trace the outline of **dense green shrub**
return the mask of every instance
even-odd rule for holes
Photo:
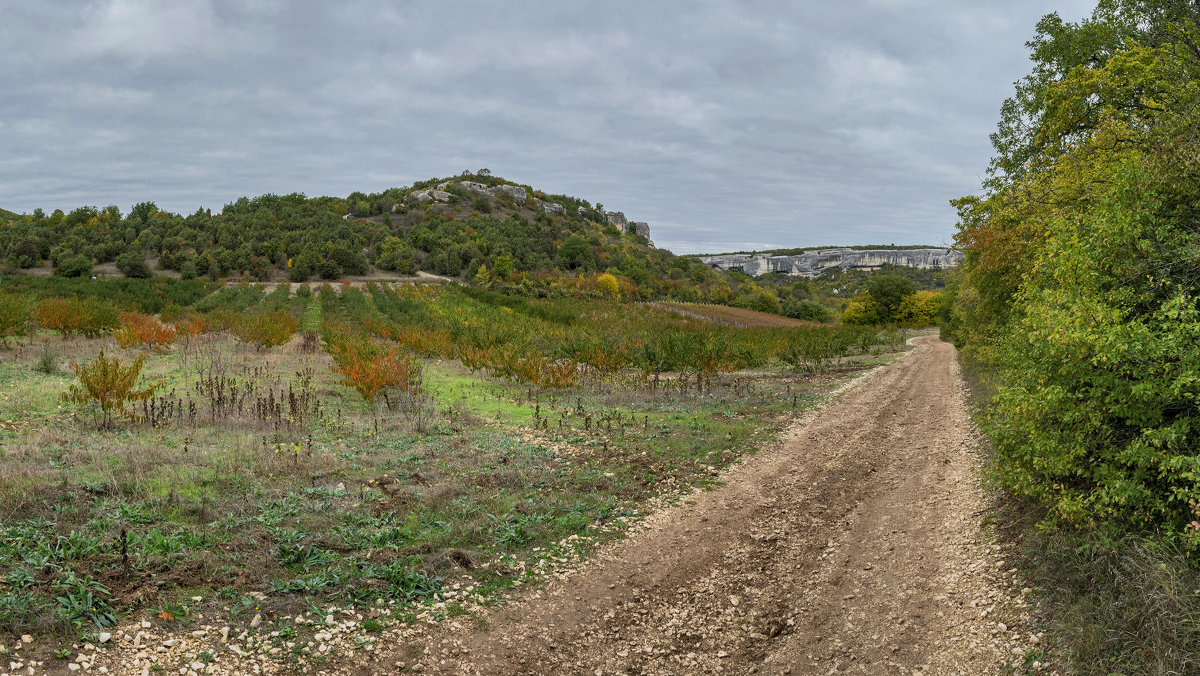
[[[916,292],[916,285],[910,278],[893,274],[874,276],[867,285],[867,293],[878,306],[881,320],[887,322],[897,321],[897,312],[905,298]]]
[[[172,303],[182,306],[190,306],[211,292],[214,286],[207,282],[180,280],[162,276],[146,279],[131,279],[127,278],[95,280],[85,278],[39,277],[19,275],[2,277],[3,286],[10,291],[43,298],[54,297],[99,298],[107,300],[122,308],[156,314],[166,305]]]
[[[137,251],[130,251],[118,257],[116,261],[116,266],[126,278],[151,278],[152,272],[146,263],[143,255]]]
[[[84,255],[76,255],[61,259],[55,266],[54,271],[57,276],[68,278],[86,277],[91,275],[93,264],[91,258]]]
[[[873,325],[882,323],[887,319],[883,310],[875,300],[868,294],[863,293],[851,300],[844,309],[841,316],[842,323],[848,325]]]
[[[1033,42],[1035,69],[1005,108],[995,141],[997,153],[985,195],[959,199],[960,240],[968,254],[964,280],[952,295],[948,330],[970,360],[982,361],[994,370],[998,390],[985,418],[995,450],[994,477],[1002,487],[1041,506],[1045,523],[1146,533],[1200,544],[1200,527],[1194,506],[1200,498],[1200,311],[1196,297],[1198,235],[1195,218],[1200,172],[1190,140],[1200,123],[1194,100],[1200,81],[1189,59],[1180,58],[1200,32],[1191,5],[1163,2],[1152,11],[1143,5],[1106,3],[1088,21],[1075,25],[1047,16]]]
[[[797,319],[825,323],[833,321],[835,317],[833,310],[818,302],[810,300],[803,300],[789,299],[781,304],[781,311],[783,315]]]
[[[29,299],[22,295],[0,293],[0,344],[6,344],[9,337],[24,336],[31,321],[31,304]]]
[[[772,293],[764,289],[759,288],[747,295],[738,297],[729,304],[732,306],[773,314],[781,314],[781,307],[778,298]]]

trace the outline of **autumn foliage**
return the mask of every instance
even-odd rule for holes
[[[102,350],[94,360],[80,364],[71,360],[71,368],[79,381],[70,385],[69,389],[60,396],[67,403],[98,405],[101,411],[103,427],[111,427],[113,412],[129,416],[128,403],[149,399],[159,386],[154,384],[141,388],[137,387],[145,356],[140,355],[129,365],[123,367],[117,357],[107,358]]]
[[[596,286],[600,293],[607,297],[614,298],[619,298],[621,294],[619,284],[617,278],[613,275],[609,273],[603,273],[596,278]]]
[[[373,334],[386,339],[393,340],[402,346],[418,354],[426,356],[454,356],[455,346],[451,332],[442,330],[417,328],[386,324],[382,322],[369,320],[364,323]]]
[[[510,347],[500,351],[493,349],[485,350],[484,354],[489,368],[493,374],[532,384],[544,388],[565,388],[577,384],[578,378],[577,364],[572,360],[566,359],[554,360],[536,352],[529,353]]]
[[[238,316],[233,320],[231,328],[235,336],[243,342],[251,344],[260,350],[284,344],[288,342],[299,327],[299,321],[286,311],[264,312]]]
[[[163,352],[173,344],[177,336],[177,331],[175,326],[163,322],[152,316],[146,314],[133,312],[121,312],[120,317],[120,327],[113,332],[113,337],[122,348],[128,348],[140,346],[148,347],[158,352]]]
[[[193,338],[201,334],[214,330],[214,325],[211,319],[205,315],[196,314],[192,316],[179,318],[174,323],[174,327],[178,335],[182,336],[188,339]]]
[[[341,375],[343,384],[354,388],[371,407],[375,406],[377,398],[382,395],[385,399],[388,391],[409,392],[419,387],[420,367],[410,356],[401,352],[399,348],[377,341],[368,334],[354,332],[342,327],[332,327],[326,333],[326,346],[335,363],[336,371]]]
[[[42,300],[34,307],[33,316],[36,323],[41,327],[61,333],[65,338],[78,334],[88,337],[95,337],[116,327],[119,323],[117,310],[109,304],[95,298],[84,300],[66,297],[56,297]]]

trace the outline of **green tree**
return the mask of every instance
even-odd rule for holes
[[[867,294],[863,294],[850,301],[842,313],[841,318],[842,324],[853,325],[869,325],[882,323],[884,319],[883,311],[876,300]]]
[[[825,323],[833,321],[834,313],[832,309],[820,303],[810,300],[797,300],[793,298],[782,303],[782,314],[786,316],[801,320]]]
[[[180,272],[181,279],[186,280],[196,279],[197,275],[197,268],[195,262],[192,260],[188,260],[181,265],[179,270]]]
[[[920,290],[904,297],[896,311],[894,318],[897,322],[909,326],[924,327],[935,323],[941,304],[941,292],[926,290]]]
[[[115,264],[125,277],[132,278],[148,278],[152,277],[152,272],[146,263],[143,254],[139,251],[133,251],[131,250],[118,257]]]
[[[1200,180],[1193,141],[1200,122],[1194,103],[1200,95],[1200,80],[1193,66],[1200,35],[1191,3],[1104,3],[1088,21],[1070,25],[1047,16],[1034,43],[1035,70],[1019,87],[1020,107],[1006,110],[996,142],[997,156],[984,195],[959,199],[960,241],[968,255],[962,278],[951,291],[950,332],[964,348],[964,359],[983,361],[994,369],[997,392],[984,421],[995,451],[994,478],[1012,493],[1043,506],[1047,522],[1150,532],[1200,545],[1192,506],[1200,499],[1200,390],[1200,311],[1194,294],[1200,270],[1192,253],[1200,246],[1195,220]]]
[[[506,280],[514,272],[514,262],[512,257],[508,254],[504,254],[496,257],[493,268],[493,274],[497,279]]]
[[[7,345],[8,337],[19,336],[24,336],[32,319],[31,312],[31,304],[28,298],[19,295],[0,293],[0,345]]]
[[[558,262],[564,268],[570,270],[591,270],[595,265],[595,254],[587,240],[577,234],[572,234],[558,249]]]
[[[758,287],[752,287],[749,292],[736,299],[730,304],[734,306],[772,314],[781,314],[781,307],[778,298],[769,290]]]
[[[880,322],[896,321],[897,312],[904,298],[916,292],[916,285],[911,279],[898,275],[890,274],[876,276],[868,283],[867,292],[877,306]]]
[[[61,260],[55,267],[55,275],[63,277],[83,277],[90,276],[93,268],[93,264],[90,257],[83,255],[75,255]]]

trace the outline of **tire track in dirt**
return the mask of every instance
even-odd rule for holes
[[[400,653],[410,669],[439,674],[946,673],[980,674],[997,671],[1012,642],[997,636],[990,614],[1006,592],[996,586],[995,560],[977,523],[985,502],[977,481],[974,437],[953,347],[932,337],[921,337],[907,356],[870,374],[830,404],[798,421],[779,439],[724,475],[725,486],[693,495],[694,502],[651,515],[644,530],[609,548],[544,590],[488,614],[489,630],[464,628],[417,639]]]

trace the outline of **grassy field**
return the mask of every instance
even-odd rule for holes
[[[296,296],[284,285],[269,293],[255,286],[224,288],[188,307],[168,306],[160,316],[180,327],[174,343],[160,351],[119,347],[112,333],[68,338],[39,327],[0,353],[0,643],[26,633],[63,643],[91,635],[136,610],[184,626],[199,611],[246,623],[253,615],[279,616],[321,606],[390,603],[413,609],[440,601],[451,584],[469,588],[475,601],[486,604],[529,577],[542,561],[580,553],[612,537],[654,497],[712,483],[718,472],[779,430],[793,412],[810,406],[854,367],[796,369],[787,357],[806,329],[744,329],[715,326],[666,311],[615,301],[533,301],[455,287],[349,287]],[[106,428],[95,407],[65,403],[60,397],[76,380],[70,364],[93,359],[102,350],[128,364],[144,353],[142,382],[159,384],[156,392]],[[346,382],[336,346],[352,340],[411,359],[412,379],[372,405]],[[266,348],[245,339],[238,317],[294,318],[299,330],[280,346]],[[897,337],[858,332],[838,343],[841,354],[895,350]],[[208,329],[185,336],[186,323]]]

